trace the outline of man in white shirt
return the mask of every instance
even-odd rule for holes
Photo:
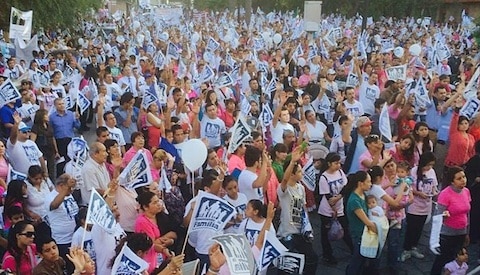
[[[123,93],[122,89],[117,83],[113,82],[113,75],[110,73],[106,73],[105,76],[105,85],[107,89],[107,96],[111,98],[112,104],[112,109],[114,109],[114,107],[118,107],[119,105],[120,98]]]
[[[29,139],[31,128],[24,123],[18,113],[13,115],[14,121],[13,127],[11,128],[10,137],[7,141],[7,148],[6,152],[9,157],[9,161],[13,169],[20,173],[27,174],[30,166],[35,165],[41,166],[46,176],[48,177],[47,169],[45,163],[42,153],[34,142]]]
[[[378,78],[378,76],[376,72],[372,72],[369,77],[368,82],[365,82],[361,81],[361,85],[359,91],[359,101],[362,105],[364,109],[365,114],[372,115],[375,113],[375,109],[374,104],[375,100],[379,98],[380,96],[380,90],[378,86],[376,85]]]
[[[347,87],[345,91],[345,94],[346,98],[343,102],[348,113],[349,112],[354,118],[354,125],[355,125],[358,118],[364,114],[364,110],[362,104],[358,101],[355,98],[355,92],[353,87]]]
[[[89,201],[92,189],[96,189],[97,192],[102,195],[108,187],[110,180],[110,176],[105,164],[108,154],[105,147],[102,143],[96,142],[90,145],[90,156],[87,160],[82,168],[81,172],[84,183],[81,189],[82,201],[84,205],[87,205]]]
[[[294,127],[289,123],[290,119],[290,115],[288,109],[284,106],[288,98],[285,96],[281,96],[280,103],[278,107],[275,111],[272,123],[272,130],[271,130],[273,142],[275,144],[283,142],[283,132],[286,130],[290,130],[295,133]]]
[[[245,158],[246,169],[242,171],[239,175],[238,180],[238,184],[239,192],[245,194],[248,200],[256,199],[260,200],[264,203],[264,194],[267,190],[268,184],[271,174],[271,169],[268,169],[270,163],[268,156],[257,148],[253,146],[248,146],[245,153],[244,160]],[[258,168],[259,170],[257,174]]]
[[[222,135],[226,134],[226,129],[225,124],[217,115],[217,107],[213,104],[210,103],[205,106],[206,113],[203,117],[201,123],[200,136],[202,139],[205,138],[208,140],[208,145],[209,149],[218,147],[222,145]]]

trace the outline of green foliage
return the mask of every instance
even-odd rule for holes
[[[90,11],[92,8],[96,10],[101,7],[103,1],[97,0],[10,0],[5,3],[0,11],[0,27],[8,31],[11,7],[14,7],[23,11],[33,10],[33,30],[37,29],[41,27],[45,28],[64,27],[72,27],[77,24],[80,17],[79,15]]]

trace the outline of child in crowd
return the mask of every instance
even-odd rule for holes
[[[394,190],[395,194],[399,194],[399,188],[401,188],[402,183],[406,183],[406,186],[403,191],[402,196],[400,203],[405,206],[412,202],[413,198],[413,194],[411,188],[413,181],[410,176],[410,165],[406,162],[403,161],[397,164],[397,178],[395,182]],[[402,221],[405,217],[405,212],[403,211],[396,210],[389,208],[387,214],[387,216],[390,222],[390,227],[400,228]]]
[[[86,224],[86,219],[88,208],[84,207],[79,210],[76,219],[77,225],[77,229],[74,233],[72,239],[72,247],[83,247],[84,249],[89,255],[92,260],[96,260],[95,250],[93,246],[92,236],[91,234],[92,224]],[[86,230],[85,234],[85,238],[83,241],[83,245],[81,244],[84,234],[85,229]]]
[[[373,219],[373,216],[378,217],[383,217],[385,214],[383,209],[381,208],[383,207],[378,206],[376,198],[374,195],[368,195],[367,198],[368,214],[369,219]]]
[[[242,193],[238,193],[238,182],[230,175],[225,177],[222,185],[225,190],[227,194],[223,198],[233,206],[234,206],[237,212],[237,217],[233,221],[233,222],[229,227],[225,229],[225,233],[241,233],[238,232],[240,225],[245,217],[245,213],[246,207],[248,201],[246,196]]]
[[[468,256],[467,249],[465,248],[461,248],[459,252],[456,255],[456,259],[446,264],[444,268],[445,270],[444,275],[464,275],[467,273],[468,267]]]

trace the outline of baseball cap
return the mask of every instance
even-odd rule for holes
[[[328,69],[327,74],[333,75],[337,73],[336,72],[334,69]]]
[[[357,128],[364,126],[369,126],[374,123],[366,116],[362,116],[358,118],[356,125]]]
[[[24,122],[20,122],[18,127],[19,131],[24,132],[30,131],[31,129],[31,127],[27,126]]]

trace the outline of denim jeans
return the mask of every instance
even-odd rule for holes
[[[360,254],[360,249],[361,239],[359,238],[353,238],[352,236],[353,248],[353,253],[350,260],[345,273],[347,275],[358,275],[362,274],[363,270],[363,268],[367,259]]]

